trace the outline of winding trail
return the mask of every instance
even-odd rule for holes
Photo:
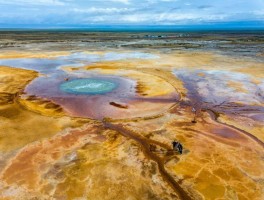
[[[181,187],[181,185],[165,170],[164,163],[163,159],[162,159],[156,155],[151,151],[150,150],[150,143],[153,143],[153,141],[148,141],[148,139],[139,135],[132,131],[127,129],[121,124],[115,124],[107,122],[103,122],[105,128],[110,129],[116,131],[124,136],[132,139],[140,144],[142,148],[143,153],[149,158],[154,161],[158,164],[159,171],[161,175],[164,179],[173,189],[178,195],[180,199],[185,200],[189,200],[193,199],[193,197]],[[164,144],[161,145],[164,147]]]

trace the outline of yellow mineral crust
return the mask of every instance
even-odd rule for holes
[[[33,52],[25,51],[27,52],[15,51],[1,51],[0,54],[0,59],[7,59],[24,58],[54,58],[60,56],[66,56],[70,54],[70,52],[59,51],[41,52]]]
[[[97,68],[97,71],[104,74],[112,74],[119,75],[130,78],[137,81],[136,91],[139,95],[149,97],[161,96],[168,95],[175,93],[175,88],[170,84],[163,79],[157,76],[146,73],[144,73],[139,70],[138,71],[132,70],[112,69],[110,69],[106,67],[106,69],[104,68]],[[89,67],[86,68],[89,69]]]
[[[183,187],[185,186],[193,191],[198,192],[197,199],[200,195],[205,199],[262,199],[263,195],[262,191],[263,187],[262,179],[264,178],[263,168],[264,164],[261,158],[263,155],[263,146],[247,135],[229,125],[237,125],[226,120],[227,125],[215,122],[206,112],[200,114],[197,118],[197,123],[192,123],[192,114],[189,109],[176,108],[172,113],[159,118],[146,121],[134,122],[127,123],[131,129],[152,140],[160,142],[164,144],[170,145],[171,141],[175,139],[184,144],[184,150],[182,155],[176,156],[171,155],[163,149],[159,147],[155,150],[165,161],[166,169],[180,182]],[[251,133],[258,136],[257,131],[252,128]]]
[[[65,114],[62,107],[61,106],[56,104],[49,100],[47,100],[34,96],[21,95],[19,99],[16,101],[20,102],[18,103],[29,110],[33,111],[34,112],[39,113],[42,115],[50,116],[54,117],[58,117],[65,116]]]
[[[234,88],[236,92],[248,93],[247,92],[247,90],[242,83],[233,81],[229,81],[227,84],[228,87],[233,88]]]
[[[68,66],[63,68],[67,76],[89,72],[124,77],[136,81],[135,90],[141,99],[130,101],[121,108],[108,104],[104,111],[105,115],[114,109],[117,119],[109,118],[94,120],[83,118],[71,117],[60,104],[38,96],[27,94],[24,89],[39,74],[33,71],[4,67],[0,68],[0,199],[104,199],[108,200],[115,199],[216,199],[220,200],[231,199],[259,200],[264,199],[263,189],[264,171],[263,152],[264,144],[261,99],[256,106],[233,102],[210,107],[210,103],[203,101],[203,95],[208,93],[210,98],[211,91],[196,94],[197,88],[190,92],[186,83],[173,74],[173,70],[187,70],[187,73],[197,71],[197,76],[205,79],[209,76],[207,72],[213,70],[234,73],[238,72],[249,77],[250,82],[261,88],[263,81],[263,66],[261,62],[236,59],[231,57],[201,52],[172,52],[166,54],[155,52],[159,59],[133,59],[110,61],[100,61],[84,67]],[[0,58],[53,58],[68,54],[68,52],[47,53],[17,52],[4,52]],[[247,85],[237,80],[227,80],[227,87],[233,90],[222,90],[225,98],[225,91],[235,91],[234,94],[251,95]],[[177,94],[179,101],[171,104],[157,101],[142,102],[142,99],[170,98]],[[171,143],[175,139],[183,144],[183,155],[173,151]],[[94,52],[90,54],[103,55],[107,52]],[[74,100],[69,102],[73,109],[76,104]],[[130,113],[129,108],[135,108],[135,113]],[[198,109],[194,115],[193,107]],[[100,104],[96,109],[101,109]],[[136,114],[135,118],[130,117]]]
[[[176,92],[181,92],[184,96],[186,91],[181,81],[174,77],[172,78],[171,70],[166,67],[161,66],[153,61],[130,60],[128,61],[102,62],[91,65],[84,67],[84,69],[91,71],[96,71],[103,74],[117,75],[127,77],[137,81],[136,91],[139,95],[148,97],[163,96],[170,95]],[[67,71],[82,69],[82,68],[75,68],[65,67],[64,69]]]
[[[23,106],[17,102],[21,101],[25,101],[20,99],[20,94],[23,90],[26,85],[39,74],[30,70],[26,70],[1,66],[0,69],[0,97],[1,101],[0,106],[0,121],[1,119],[0,128],[0,149],[2,153],[9,153],[20,148],[21,148],[29,143],[51,136],[60,131],[66,128],[80,126],[84,123],[80,120],[76,119],[72,119],[66,116],[59,118],[54,118],[58,112],[58,108],[56,107],[48,106],[50,108],[48,110],[46,106],[52,104],[48,102],[42,102],[43,109],[39,111],[43,113],[53,114],[53,117],[47,117],[37,114],[40,108],[39,106],[32,108],[33,112],[29,111]],[[26,102],[22,102],[28,105],[31,101]],[[34,105],[37,103],[35,101]]]
[[[15,187],[19,184],[28,190],[27,194],[33,199],[39,195],[44,197],[52,195],[55,198],[66,198],[71,199],[83,197],[95,199],[99,196],[103,199],[123,199],[128,197],[135,198],[159,199],[160,197],[172,199],[178,197],[167,184],[162,181],[155,163],[145,159],[138,145],[132,141],[127,139],[112,131],[105,131],[99,126],[90,124],[80,129],[62,133],[48,139],[28,145],[11,160],[1,174],[1,179],[10,186],[1,189],[2,194],[5,192],[10,199],[25,195],[25,191],[18,190],[14,193],[8,194],[9,188]],[[23,169],[22,174],[20,169]]]
[[[242,130],[244,130],[252,134],[258,138],[263,142],[264,142],[264,127],[262,122],[258,121],[241,116],[236,116],[236,119],[234,119],[234,116],[221,115],[219,119],[221,122],[225,123],[238,127]]]
[[[4,66],[0,66],[0,93],[0,105],[2,104],[11,103],[15,100],[14,99],[18,92],[20,92],[30,81],[36,77],[37,77],[38,73],[34,71],[18,69],[16,68],[12,68]]]

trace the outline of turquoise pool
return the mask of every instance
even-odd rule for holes
[[[106,80],[93,78],[87,78],[85,79],[78,79],[69,81],[61,84],[60,87],[61,90],[67,93],[76,94],[102,94],[110,92],[117,88],[118,84],[110,80]]]

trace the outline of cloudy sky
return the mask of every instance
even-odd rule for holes
[[[132,25],[172,25],[197,24],[221,22],[252,21],[264,21],[264,0],[0,0],[0,25],[32,24],[53,25],[81,25],[96,24],[111,25],[115,24]]]

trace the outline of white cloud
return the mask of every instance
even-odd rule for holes
[[[89,21],[98,22],[105,22],[126,23],[130,23],[135,24],[148,23],[153,24],[151,23],[166,24],[177,24],[184,23],[192,21],[212,21],[223,20],[227,18],[229,16],[225,15],[210,15],[210,16],[192,13],[155,13],[157,14],[150,13],[147,13],[143,14],[135,14],[121,15],[123,16],[109,18],[108,16],[100,16],[89,18]]]
[[[109,1],[120,3],[126,4],[130,4],[130,0],[111,0]]]
[[[81,13],[100,14],[106,14],[121,13],[125,13],[131,11],[135,10],[134,9],[126,8],[118,8],[112,7],[114,8],[102,8],[93,7],[85,9],[76,8],[72,9],[74,12]]]
[[[260,10],[253,12],[255,15],[264,17],[264,9]]]
[[[122,24],[181,24],[209,22],[238,21],[251,21],[264,19],[264,0],[231,0],[204,0],[200,1],[182,0],[0,0],[0,23],[5,24],[33,24],[31,23],[39,24],[43,23],[50,24]]]

